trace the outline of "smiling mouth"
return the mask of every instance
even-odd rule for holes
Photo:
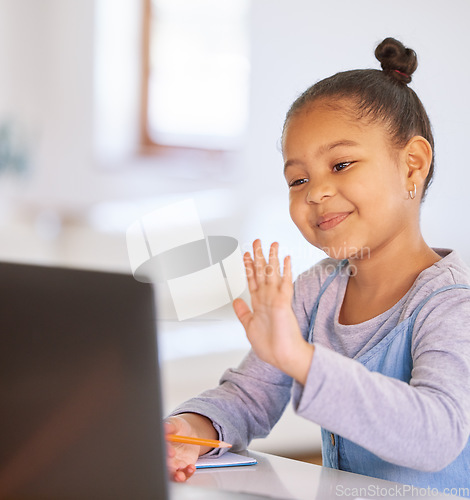
[[[324,231],[331,229],[335,227],[346,219],[350,214],[350,212],[345,212],[341,213],[335,213],[327,214],[319,219],[317,223],[318,228]]]

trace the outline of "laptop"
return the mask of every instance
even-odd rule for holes
[[[9,263],[0,264],[0,499],[144,499],[151,498],[166,499],[168,494],[161,415],[161,396],[158,372],[154,297],[151,285],[138,282],[130,275]]]
[[[157,345],[154,289],[151,285],[136,281],[131,275],[96,271],[0,262],[0,499],[46,500],[147,500],[185,500],[189,499],[226,500],[268,498],[257,494],[228,492],[215,489],[168,482],[162,422],[162,403]]]

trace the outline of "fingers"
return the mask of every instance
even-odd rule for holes
[[[253,260],[248,251],[244,255],[244,261],[247,277],[248,285],[250,292],[256,291],[261,284],[268,283],[280,283],[282,278],[278,255],[279,244],[275,242],[271,245],[269,253],[268,262],[266,262],[262,249],[261,243],[259,239],[258,239],[253,242]]]
[[[174,445],[168,442],[167,451],[167,465],[169,477],[174,481],[179,482],[183,482],[193,475],[196,469],[195,465],[196,455],[192,458],[185,452],[184,445]]]
[[[282,277],[283,285],[288,283],[289,287],[292,283],[292,277],[291,260],[290,256],[286,256],[284,260],[283,279]]]
[[[163,426],[164,424],[164,430],[165,434],[176,434],[178,430],[177,427],[173,421],[169,420],[165,420]]]
[[[266,279],[266,283],[276,283],[280,281],[281,275],[279,261],[278,256],[278,252],[279,244],[276,242],[271,245],[269,255],[269,259],[268,264],[265,269]]]
[[[250,309],[247,304],[243,300],[238,298],[234,300],[233,304],[233,308],[238,318],[242,324],[245,329],[247,329],[253,315]]]
[[[265,280],[265,275],[266,261],[263,254],[261,243],[262,242],[258,239],[253,242],[253,252],[254,264],[255,276],[258,283],[263,283]]]
[[[190,464],[183,468],[178,469],[173,472],[173,480],[176,482],[183,482],[190,478],[194,473],[196,469],[195,465]]]
[[[250,293],[256,291],[257,287],[257,282],[255,274],[255,270],[253,261],[248,251],[244,255],[244,262],[246,274],[247,278],[248,286]]]

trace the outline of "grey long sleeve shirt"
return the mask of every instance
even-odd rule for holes
[[[456,458],[467,442],[470,431],[470,290],[452,289],[436,296],[423,307],[416,320],[412,342],[413,371],[410,384],[368,370],[355,359],[373,347],[399,323],[411,315],[416,306],[433,291],[450,284],[470,284],[469,270],[453,251],[437,250],[442,259],[422,272],[406,295],[389,310],[372,319],[356,325],[341,325],[338,318],[348,279],[346,269],[330,284],[320,302],[315,325],[315,350],[306,385],[293,384],[292,400],[296,413],[360,445],[385,460],[400,465],[426,471],[440,470]],[[238,368],[227,370],[221,378],[220,385],[181,405],[173,413],[192,412],[204,415],[212,420],[222,439],[232,443],[235,449],[245,449],[252,439],[266,436],[280,417],[291,397],[292,378],[262,361],[251,351]],[[303,335],[307,337],[312,307],[322,284],[337,261],[326,259],[298,277],[294,285],[293,307]]]

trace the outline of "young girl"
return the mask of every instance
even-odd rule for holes
[[[384,70],[358,70],[339,73],[312,86],[296,100],[286,115],[282,140],[284,173],[289,189],[291,217],[309,243],[324,250],[330,257],[300,275],[293,285],[289,256],[280,270],[277,242],[272,245],[266,262],[258,239],[253,245],[253,258],[248,252],[244,257],[253,311],[239,298],[232,304],[253,348],[239,367],[226,371],[218,388],[206,392],[180,406],[167,421],[167,432],[217,439],[232,443],[234,450],[246,448],[251,439],[266,436],[278,420],[291,397],[297,414],[322,426],[323,465],[416,486],[436,488],[466,488],[470,496],[470,273],[454,251],[428,247],[419,228],[420,206],[432,178],[434,165],[433,140],[429,119],[416,93],[407,86],[418,64],[415,52],[388,37],[374,51]],[[191,445],[171,445],[168,454],[169,471],[175,481],[183,481],[192,475],[198,455],[217,451]]]

